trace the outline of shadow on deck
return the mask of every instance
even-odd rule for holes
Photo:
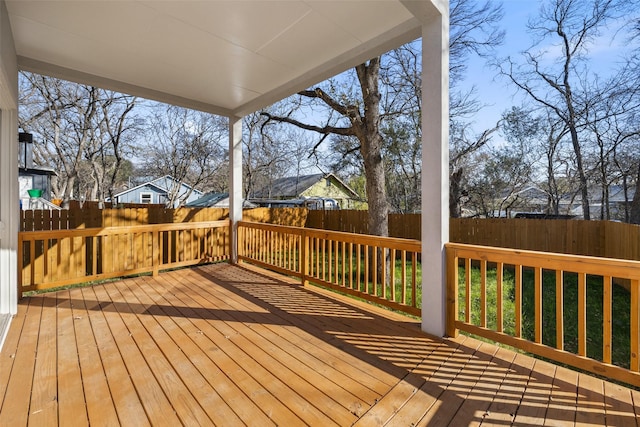
[[[412,319],[312,287],[306,289],[280,276],[248,266],[216,264],[166,273],[156,277],[142,277],[25,298],[11,326],[0,358],[0,425],[52,425],[73,423],[100,425],[318,425],[408,426],[413,425],[563,425],[636,425],[640,393],[470,338],[443,340],[425,335]]]

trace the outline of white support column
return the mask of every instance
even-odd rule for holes
[[[17,61],[11,29],[8,18],[5,2],[0,0],[0,176],[0,316],[17,313],[17,245],[19,226],[18,167],[17,114],[18,92],[18,76]],[[6,330],[0,327],[0,347],[4,338]]]
[[[449,78],[448,68],[449,40],[448,2],[440,1],[439,13],[432,14],[423,20],[422,41],[422,139],[422,273],[422,330],[435,336],[445,336],[446,295],[446,257],[444,245],[449,241]]]
[[[231,263],[238,263],[238,231],[237,222],[242,220],[243,195],[242,186],[242,119],[237,117],[229,117],[229,214],[229,218],[231,222]]]

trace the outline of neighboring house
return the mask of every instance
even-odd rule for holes
[[[206,194],[198,199],[190,202],[185,205],[187,207],[210,207],[225,208],[229,208],[229,197],[228,193],[221,193],[211,192]],[[246,200],[243,200],[243,208],[248,209],[257,207],[257,205],[250,202]]]
[[[58,207],[50,203],[51,197],[51,177],[57,175],[55,171],[51,168],[45,167],[36,167],[33,162],[33,138],[31,133],[19,133],[19,141],[18,178],[20,205],[22,210],[31,209],[59,209]],[[37,197],[31,197],[29,190],[40,190],[40,195]]]
[[[635,194],[635,184],[630,184],[627,189],[625,198],[625,190],[622,185],[612,184],[609,188],[608,200],[610,219],[625,221],[625,210],[630,211],[632,202]],[[592,219],[599,219],[603,210],[602,189],[600,188],[590,188],[589,190],[590,214]]]
[[[282,178],[274,180],[272,184],[253,193],[253,197],[250,200],[257,203],[261,200],[281,200],[298,199],[321,198],[334,199],[338,204],[341,209],[361,209],[366,206],[357,193],[333,174],[317,174]]]
[[[147,204],[166,204],[168,201],[173,190],[178,189],[176,200],[172,207],[176,208],[182,204],[186,204],[196,200],[204,195],[202,192],[176,180],[172,176],[167,175],[128,189],[114,195],[114,204],[126,203]]]

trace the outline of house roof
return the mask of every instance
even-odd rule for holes
[[[293,198],[300,197],[302,193],[323,179],[331,179],[335,181],[353,198],[359,199],[359,195],[352,189],[332,173],[326,174],[318,173],[320,174],[286,177],[277,179],[269,186],[263,188],[255,192],[253,196],[257,198],[275,197],[288,198]]]
[[[188,203],[184,206],[189,207],[229,207],[229,193],[222,193],[210,192],[198,199]],[[246,200],[243,200],[243,208],[254,208],[258,206]]]
[[[166,180],[171,180],[177,183],[177,180],[169,175],[165,175],[165,176],[158,178],[152,180],[130,188],[122,191],[114,195],[114,197],[117,197],[147,186],[152,186],[159,190],[159,192],[166,192],[169,190],[166,186]],[[197,195],[202,193],[201,191],[194,189],[187,184],[181,183],[181,185],[190,189]]]
[[[240,116],[253,112],[420,36],[422,24],[448,6],[446,1],[386,0],[377,1],[363,0],[336,1],[310,0],[179,1],[175,0],[64,1],[5,0],[19,64],[21,69],[226,116]]]

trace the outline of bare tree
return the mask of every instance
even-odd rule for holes
[[[357,97],[340,94],[332,96],[333,90],[338,84],[331,82],[328,90],[318,87],[299,92],[299,95],[309,100],[318,101],[339,115],[342,120],[338,123],[334,123],[333,116],[329,114],[329,118],[323,125],[313,125],[302,122],[290,116],[275,116],[268,112],[261,113],[271,120],[291,124],[303,129],[316,132],[326,136],[331,134],[356,138],[359,144],[359,150],[363,160],[366,183],[366,190],[369,208],[368,219],[369,234],[384,236],[388,236],[388,205],[386,193],[385,172],[382,151],[384,141],[380,128],[380,94],[379,87],[380,65],[380,57],[376,57],[363,64],[358,65],[355,69],[360,92]]]
[[[245,198],[251,198],[257,191],[266,190],[267,194],[275,180],[286,176],[300,176],[312,168],[317,162],[312,157],[314,143],[310,139],[308,133],[294,127],[267,120],[265,116],[258,113],[248,115],[244,118],[243,151],[243,179]],[[274,111],[274,106],[268,111]]]
[[[89,86],[72,83],[49,77],[28,73],[20,73],[21,108],[19,118],[19,126],[26,131],[33,132],[42,143],[35,146],[34,155],[40,164],[53,167],[58,174],[52,185],[55,197],[62,198],[65,203],[74,197],[102,199],[112,190],[121,167],[122,151],[129,148],[132,137],[133,111],[136,104],[136,98]],[[109,174],[111,179],[104,179]]]
[[[573,150],[578,174],[583,215],[585,219],[590,219],[590,210],[587,169],[583,154],[584,142],[580,135],[587,125],[588,119],[585,108],[591,101],[589,92],[578,93],[584,87],[584,83],[594,78],[587,65],[589,48],[607,24],[620,17],[625,8],[630,6],[628,2],[613,0],[551,0],[543,4],[538,17],[529,21],[528,28],[530,32],[536,39],[535,44],[523,53],[523,63],[516,63],[511,57],[497,64],[501,74],[505,76],[539,106],[548,109],[563,122],[567,129]],[[560,50],[554,54],[548,50],[549,43]]]
[[[225,118],[184,108],[162,104],[156,106],[155,114],[150,118],[147,140],[141,149],[142,156],[141,171],[147,176],[154,177],[171,176],[175,181],[175,185],[168,189],[166,206],[174,206],[176,202],[183,204],[191,194],[191,190],[184,194],[180,192],[180,184],[186,184],[193,189],[201,186],[214,176],[228,162],[228,152],[226,146],[228,131],[228,124]]]

